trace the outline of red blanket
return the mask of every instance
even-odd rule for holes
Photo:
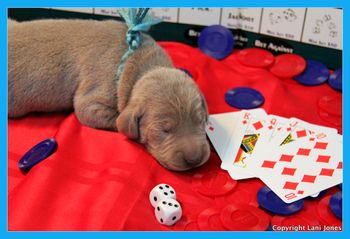
[[[257,190],[264,185],[257,179],[234,182],[225,171],[220,170],[220,160],[213,150],[209,162],[201,168],[182,173],[170,172],[159,165],[141,145],[129,140],[123,134],[93,129],[81,125],[74,114],[54,113],[56,114],[33,114],[22,119],[8,120],[8,218],[9,230],[251,230],[267,230],[266,224],[254,228],[241,221],[244,219],[253,222],[254,217],[249,212],[247,204],[254,206],[254,211],[271,221],[275,221],[279,218],[258,208],[255,195]],[[330,106],[341,112],[341,93],[335,91],[326,84],[313,87],[302,86],[292,79],[279,79],[266,70],[246,67],[238,62],[235,53],[222,61],[218,61],[203,54],[196,48],[177,43],[163,42],[161,44],[173,60],[175,66],[185,68],[191,72],[194,79],[205,96],[211,114],[238,110],[226,104],[223,97],[227,90],[240,86],[247,86],[259,90],[265,97],[264,109],[269,113],[287,117],[297,117],[310,122],[336,128],[341,132],[342,126],[340,117],[328,113],[319,107],[319,100],[327,95],[332,99]],[[177,197],[183,208],[183,218],[173,227],[162,226],[155,220],[153,208],[148,201],[149,191],[158,183],[167,183],[173,186],[177,192]],[[59,144],[55,153],[25,174],[21,173],[17,166],[18,160],[27,150],[40,141],[53,136]],[[305,202],[304,209],[292,217],[309,218],[316,224],[341,224],[336,218],[325,219],[320,216],[317,210],[321,200],[310,201]],[[220,213],[227,204],[238,205],[242,210],[235,216],[226,220],[232,220],[235,226],[228,228],[223,227],[220,217]],[[198,192],[199,186],[214,190],[228,183],[235,186],[223,195],[204,195]],[[198,177],[203,177],[198,187]]]

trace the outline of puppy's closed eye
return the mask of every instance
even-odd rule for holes
[[[169,121],[159,121],[157,122],[153,122],[153,123],[148,129],[148,139],[150,142],[148,143],[154,144],[158,144],[165,140],[165,139],[173,134],[175,129],[174,130],[173,123]]]
[[[173,127],[174,128],[172,123],[168,121],[164,121],[166,122],[163,122],[162,127],[162,131],[167,134],[171,133],[173,131]]]

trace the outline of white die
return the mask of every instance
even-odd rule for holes
[[[175,191],[170,185],[166,184],[159,184],[152,189],[149,195],[149,199],[153,207],[154,207],[163,199],[171,198],[172,199],[176,199],[176,193]]]
[[[180,204],[176,200],[169,198],[161,200],[156,206],[155,209],[155,215],[158,221],[162,224],[170,226],[174,224],[181,218],[182,214],[182,209]]]

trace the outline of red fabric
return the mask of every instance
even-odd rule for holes
[[[219,219],[214,217],[208,227],[196,224],[198,215],[206,209],[214,207],[219,211],[229,203],[248,203],[257,207],[255,195],[258,189],[264,185],[257,179],[238,181],[234,189],[224,196],[204,196],[197,192],[192,180],[193,176],[197,174],[216,173],[220,171],[220,161],[214,151],[212,152],[209,162],[201,168],[181,173],[170,172],[161,167],[145,150],[143,146],[129,140],[119,133],[103,131],[90,128],[81,125],[74,114],[54,113],[56,114],[33,114],[21,119],[8,121],[8,216],[9,230],[200,230],[223,230]],[[264,109],[268,112],[286,117],[297,117],[313,123],[334,127],[336,125],[341,132],[341,120],[336,117],[321,118],[318,105],[319,99],[324,96],[336,97],[341,105],[341,93],[336,92],[326,84],[314,87],[307,87],[300,85],[291,79],[279,79],[266,70],[246,67],[238,62],[234,53],[222,61],[215,60],[201,53],[198,49],[177,43],[160,43],[171,57],[175,65],[189,70],[206,98],[210,113],[222,113],[236,110],[225,103],[223,95],[230,87],[247,86],[259,90],[265,97]],[[159,224],[154,217],[153,209],[148,200],[149,191],[158,183],[167,183],[173,186],[177,192],[178,198],[183,208],[183,218],[173,227],[166,227]],[[17,163],[21,155],[41,140],[54,136],[59,144],[55,153],[35,167],[24,176],[17,167]],[[315,212],[318,200],[308,202],[302,213],[310,213],[318,220]],[[226,177],[207,182],[209,186],[215,184],[215,180],[233,180]],[[252,199],[248,202],[240,200],[242,194]],[[271,217],[269,213],[263,212],[266,216]]]

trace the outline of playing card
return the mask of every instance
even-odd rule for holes
[[[245,168],[239,167],[232,167],[228,169],[227,170],[228,174],[229,172],[230,177],[236,180],[241,180],[246,179],[253,178],[257,177],[254,174]]]
[[[288,121],[288,119],[284,117],[279,116],[270,114],[269,116],[268,114],[269,120],[268,118],[269,125],[265,126],[268,127],[271,131],[272,129],[272,132],[268,141],[271,141],[278,133],[284,126]]]
[[[223,160],[231,136],[233,132],[237,126],[238,119],[241,114],[240,110],[239,112],[234,112],[210,115],[206,129],[206,132],[221,160]],[[250,178],[254,176],[250,174],[245,170],[241,168],[233,172],[229,172],[232,178],[237,179],[235,180]]]
[[[221,165],[222,168],[227,170],[234,179],[244,179],[254,177],[254,176],[244,168],[244,159],[250,155],[259,137],[259,133],[262,129],[265,121],[266,115],[265,111],[261,109],[256,109],[247,111],[249,110],[242,111],[239,119],[237,123],[237,127],[233,131],[228,145],[226,153]]]
[[[230,137],[237,121],[240,114],[240,112],[229,112],[231,113],[214,114],[210,115],[206,129],[206,132],[215,149],[221,160],[222,160],[225,154],[227,147],[228,142],[229,144]]]
[[[333,135],[334,137],[337,133],[337,129],[322,126],[311,124],[297,118],[290,118],[279,130],[276,134],[276,135],[271,141],[271,145],[284,145],[292,142],[298,140],[307,140],[313,134],[321,132],[327,133],[328,136]]]
[[[309,196],[315,198],[321,193],[319,191],[318,193],[316,193]]]
[[[249,160],[251,155],[256,148],[265,143],[270,141],[274,135],[277,125],[281,125],[287,121],[287,119],[273,115],[267,115],[263,120],[257,119],[254,120],[254,118],[250,121],[246,131],[244,134],[241,144],[235,159],[234,166],[246,167],[245,161]]]
[[[245,163],[244,167],[249,170],[247,166],[247,162],[258,155],[258,153],[255,153],[260,151],[262,147],[269,148],[270,146],[269,142],[271,141],[278,131],[278,129],[281,129],[288,120],[289,119],[281,117],[274,115],[267,115],[264,126],[260,132],[259,140],[256,142],[255,146],[250,155],[247,156],[244,161]],[[256,155],[253,158],[252,155]],[[251,174],[255,174],[252,171]],[[271,149],[274,150],[273,146]]]
[[[277,131],[274,136],[271,140],[271,145],[275,146],[279,146],[280,145],[285,141],[292,130],[298,125],[298,121],[296,120],[288,119],[283,126],[277,128]]]
[[[295,140],[295,142],[287,144],[282,147],[274,146],[274,151],[270,148],[264,147],[259,151],[259,157],[254,158],[255,151],[250,160],[247,162],[249,170],[253,172],[272,190],[287,204],[317,193],[342,182],[342,145],[339,141],[339,136],[327,135],[329,134],[321,132],[306,140]]]
[[[331,184],[338,184],[340,174],[342,165],[342,155],[333,152],[336,148],[332,151],[332,137],[341,138],[341,136],[336,136],[336,130],[329,128],[311,124],[296,118],[292,118],[288,119],[274,115],[266,115],[265,111],[261,109],[237,111],[236,112],[212,115],[209,116],[209,122],[206,128],[207,134],[219,156],[222,161],[221,167],[227,170],[231,177],[237,180],[258,177],[278,195],[286,202],[291,202],[307,196],[317,197],[319,192],[327,188]],[[316,157],[317,153],[332,155],[332,160],[328,160],[329,165],[336,168],[334,172],[335,177],[322,184],[320,181],[324,180],[325,175],[317,176],[317,181],[308,186],[305,181],[308,177],[303,182],[302,174],[315,176],[317,172],[311,172],[304,169],[307,166],[314,170],[323,170],[313,165],[313,161],[317,162]],[[298,148],[307,147],[307,145],[311,146],[307,163],[301,161]],[[331,144],[327,149],[320,149],[311,147],[314,142]],[[293,182],[298,184],[294,191],[288,188],[289,183],[284,189],[282,182]],[[268,162],[267,158],[276,160],[270,160],[274,166],[269,170],[261,166],[264,162]],[[284,161],[283,154],[294,155],[295,160],[291,160],[290,162]],[[317,165],[319,165],[323,159],[325,162],[327,157],[321,158]],[[292,171],[282,171],[289,167]],[[322,172],[327,175],[327,168]],[[293,177],[289,174],[294,170]],[[339,160],[336,167],[333,165]],[[342,142],[337,144],[341,146]]]

